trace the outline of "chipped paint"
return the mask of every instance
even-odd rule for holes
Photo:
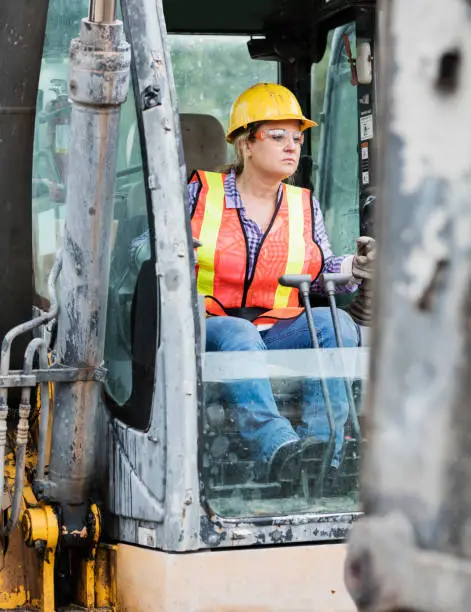
[[[430,214],[426,220],[420,236],[420,242],[414,245],[411,250],[409,256],[404,265],[404,269],[408,278],[406,283],[399,283],[397,287],[400,294],[405,296],[414,303],[419,303],[427,290],[430,288],[438,266],[442,263],[447,262],[451,254],[449,245],[443,234],[450,220],[449,211],[444,207],[436,207]]]
[[[461,178],[468,172],[468,161],[471,154],[471,139],[462,137],[463,127],[462,117],[468,116],[471,105],[471,88],[463,86],[459,75],[456,89],[451,92],[439,94],[436,87],[443,55],[455,50],[459,56],[459,73],[468,72],[471,59],[471,40],[469,36],[469,4],[461,0],[450,0],[440,3],[434,3],[432,11],[429,0],[416,0],[412,2],[395,2],[392,9],[392,36],[395,40],[394,55],[391,59],[391,65],[396,73],[391,83],[392,105],[392,121],[391,128],[402,144],[402,169],[405,178],[400,187],[404,194],[411,194],[429,177],[451,181]]]
[[[19,585],[10,591],[6,591],[2,590],[0,593],[0,609],[13,609],[21,607],[27,604],[29,599],[27,591],[23,585]]]

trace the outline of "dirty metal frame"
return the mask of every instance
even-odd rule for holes
[[[376,319],[371,382],[367,404],[369,431],[363,478],[363,503],[367,515],[353,530],[345,571],[348,588],[361,611],[467,612],[471,595],[471,461],[469,400],[471,392],[471,329],[469,323],[471,296],[471,151],[469,145],[469,110],[471,106],[471,9],[468,1],[385,0],[379,18],[386,28],[381,37],[380,136],[381,207],[377,219],[380,273],[376,283]]]
[[[199,433],[197,415],[202,408],[199,314],[195,287],[193,253],[189,220],[186,207],[186,170],[184,166],[173,76],[166,40],[166,31],[161,0],[127,0],[121,3],[127,40],[133,48],[132,74],[147,191],[150,202],[150,225],[155,228],[156,273],[160,296],[160,345],[157,351],[154,398],[150,428],[146,433],[131,429],[113,418],[109,425],[111,440],[111,467],[107,531],[117,540],[173,551],[311,542],[339,541],[347,537],[351,525],[361,514],[356,512],[324,514],[310,513],[263,517],[223,518],[214,514],[200,490],[197,461]],[[133,504],[122,497],[130,482],[124,480],[122,466],[137,471],[125,453],[126,448],[139,450],[139,473],[152,475],[152,489],[141,480]],[[149,487],[145,497],[142,492],[145,486]]]
[[[42,610],[54,609],[54,558],[59,538],[62,550],[77,545],[87,549],[82,562],[79,602],[89,608],[95,606],[95,557],[101,530],[101,515],[96,505],[90,503],[95,482],[98,426],[97,422],[102,384],[106,373],[102,366],[103,358],[115,178],[120,109],[127,96],[129,80],[130,49],[123,37],[122,23],[114,19],[116,4],[110,0],[97,1],[90,4],[90,14],[107,21],[101,23],[82,19],[80,37],[71,42],[70,93],[73,103],[71,126],[72,133],[70,153],[75,162],[74,171],[68,178],[66,232],[64,248],[56,260],[49,278],[50,310],[32,320],[17,326],[7,333],[1,347],[0,380],[0,492],[4,487],[9,388],[22,386],[15,458],[14,494],[7,524],[0,532],[1,537],[8,536],[16,526],[23,508],[22,525],[26,543],[42,552]],[[23,502],[31,391],[40,382],[42,411],[39,432],[39,446],[34,490],[41,502],[25,508]],[[14,340],[52,321],[57,320],[57,342],[54,357],[56,366],[48,368],[47,346],[42,338],[35,338],[27,346],[22,371],[10,371],[10,354]],[[55,381],[50,467],[46,477],[44,470],[49,417],[48,381]],[[33,370],[33,359],[39,352],[39,370]],[[58,301],[55,287],[61,272]],[[89,176],[96,176],[98,180],[90,181]]]

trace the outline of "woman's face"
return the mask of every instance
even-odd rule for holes
[[[252,166],[254,170],[276,180],[282,180],[294,174],[298,166],[303,138],[298,120],[282,120],[280,121],[269,121],[264,123],[258,128],[254,139],[246,142],[246,149],[245,164]]]

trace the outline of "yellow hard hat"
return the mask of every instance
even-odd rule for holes
[[[268,83],[258,83],[245,91],[238,97],[231,108],[230,123],[226,138],[228,142],[232,142],[233,134],[241,128],[245,128],[251,123],[263,121],[288,120],[294,119],[301,122],[301,132],[318,124],[304,117],[298,101],[293,93],[283,85]]]

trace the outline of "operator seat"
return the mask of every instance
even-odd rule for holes
[[[227,148],[223,126],[216,118],[210,115],[204,114],[182,113],[180,117],[184,156],[187,170],[187,178],[189,178],[195,169],[210,171],[216,170],[226,162]]]
[[[211,115],[202,114],[182,113],[180,117],[182,140],[188,180],[195,170],[215,171],[226,162],[227,146],[223,127],[219,121]],[[205,322],[206,316],[203,296],[199,296],[201,346],[203,351],[205,346]]]

